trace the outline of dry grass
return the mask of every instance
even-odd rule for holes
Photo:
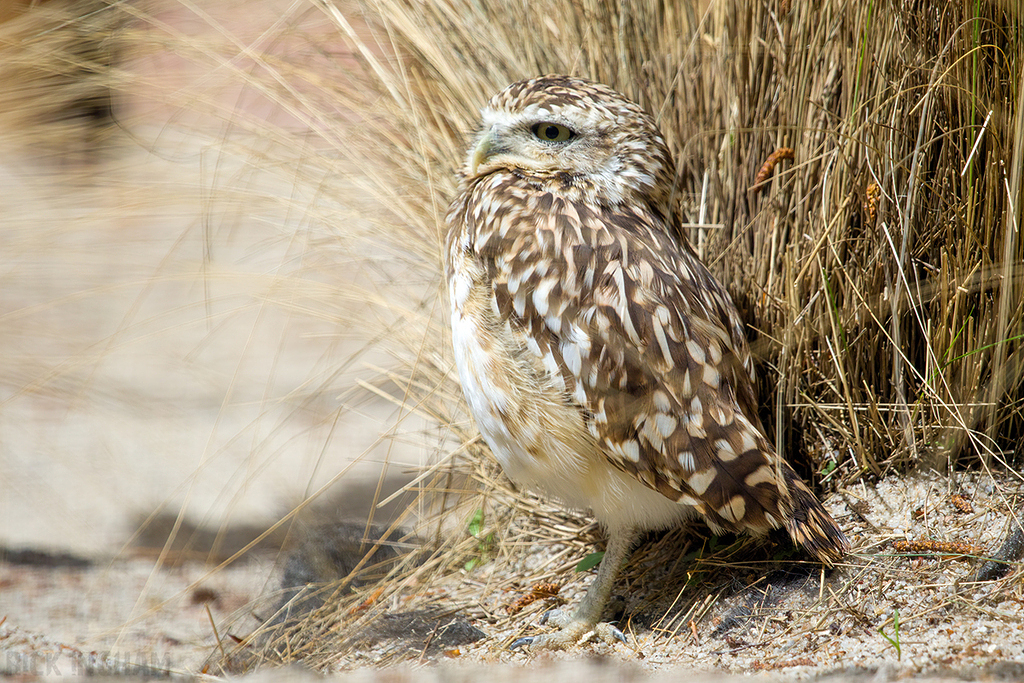
[[[612,84],[655,111],[679,160],[679,197],[692,221],[715,227],[692,229],[691,238],[746,311],[762,358],[763,397],[781,449],[806,467],[846,482],[921,465],[938,468],[1012,459],[1023,435],[1020,405],[1021,247],[1017,240],[1023,116],[1019,102],[1020,20],[995,7],[894,8],[796,5],[787,14],[772,5],[715,3],[701,16],[694,7],[659,11],[652,5],[614,7],[601,3],[533,3],[528,10],[502,7],[486,14],[474,4],[442,3],[435,9],[384,3],[373,6],[382,29],[402,56],[400,76],[387,84],[399,93],[400,129],[415,131],[416,140],[400,139],[401,169],[420,173],[419,187],[429,190],[403,219],[430,240],[467,130],[482,99],[506,82],[541,72],[572,72]],[[754,191],[755,174],[774,149],[794,148],[794,162],[780,166],[771,184]]]
[[[0,39],[0,102],[0,129],[8,133],[2,137],[9,150],[12,143],[32,145],[35,152],[68,157],[93,152],[110,137],[111,87],[117,85],[114,65],[121,57],[121,30],[125,17],[121,12],[110,11],[109,3],[103,0],[55,0],[29,9],[29,3],[11,1],[0,9],[0,24],[4,25]]]
[[[1024,122],[1019,91],[1021,18],[995,5],[902,8],[711,3],[710,8],[544,2],[520,6],[449,2],[418,4],[379,2],[359,8],[372,33],[366,39],[353,36],[341,10],[324,10],[350,40],[361,67],[316,80],[322,99],[343,103],[361,122],[345,131],[358,168],[371,170],[371,191],[392,213],[382,218],[379,234],[399,240],[436,273],[443,214],[468,133],[487,95],[513,80],[545,72],[570,72],[610,83],[655,112],[679,160],[678,196],[694,225],[690,237],[745,311],[761,358],[766,422],[777,426],[777,443],[810,475],[848,482],[922,465],[940,469],[1017,462],[1024,428],[1021,409],[1022,251],[1018,232]],[[444,327],[438,315],[413,329],[409,349],[443,350]],[[761,164],[779,148],[793,148],[794,161],[780,163],[770,184],[753,189]],[[412,368],[438,386],[448,361],[422,363],[419,354]],[[320,120],[322,130],[336,130],[333,120]],[[287,83],[309,83],[291,71]]]
[[[611,84],[654,112],[678,160],[678,198],[692,224],[689,237],[744,311],[760,363],[765,423],[774,426],[776,442],[806,477],[830,491],[918,468],[948,472],[991,467],[1008,474],[1022,461],[1024,437],[1024,246],[1019,236],[1024,161],[1024,18],[1010,3],[723,2],[686,4],[543,0],[527,3],[381,0],[362,4],[295,3],[261,40],[209,46],[161,31],[159,21],[137,7],[119,6],[150,46],[158,33],[176,53],[230,73],[251,94],[269,100],[292,118],[271,123],[211,101],[199,104],[229,123],[224,147],[260,138],[252,163],[293,169],[296,192],[327,193],[358,212],[358,219],[337,226],[330,211],[317,216],[306,247],[317,254],[308,267],[328,283],[321,291],[305,282],[273,300],[328,319],[345,315],[324,304],[336,266],[364,268],[372,285],[345,284],[347,297],[366,299],[375,339],[401,362],[360,386],[442,426],[453,448],[412,486],[422,494],[399,523],[415,527],[431,552],[393,570],[382,594],[365,587],[332,603],[295,632],[249,640],[246,664],[300,660],[324,668],[347,655],[359,633],[382,611],[453,603],[500,629],[522,620],[495,612],[493,595],[564,577],[599,535],[586,519],[511,488],[476,439],[452,376],[440,272],[443,217],[467,139],[483,101],[508,82],[542,73],[567,72]],[[756,552],[745,540],[726,548],[688,547],[678,534],[667,534],[638,553],[626,583],[645,582],[646,555],[684,557],[683,574],[708,572]],[[652,629],[672,635],[710,613],[722,577],[686,593]],[[794,150],[763,185],[754,186],[765,161],[783,147]],[[475,537],[467,533],[468,519],[479,509],[485,521]],[[539,543],[553,550],[540,562],[527,559]],[[494,567],[516,568],[515,580]],[[473,558],[486,562],[465,573]],[[288,50],[264,50],[269,41]]]

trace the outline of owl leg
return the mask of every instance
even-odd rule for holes
[[[599,621],[609,599],[615,580],[628,557],[638,533],[633,529],[614,529],[609,532],[608,545],[595,578],[574,613],[568,614],[560,610],[552,610],[543,616],[541,622],[555,626],[560,630],[553,633],[521,638],[512,643],[509,649],[524,647],[532,649],[566,649],[586,640],[596,637],[610,643],[615,641],[626,642],[625,634],[609,623]]]

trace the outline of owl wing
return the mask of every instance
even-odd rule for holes
[[[845,540],[820,504],[764,436],[757,417],[750,356],[738,316],[728,295],[691,251],[672,240],[657,216],[638,208],[607,213],[545,193],[534,205],[541,213],[496,215],[494,229],[477,233],[481,239],[473,247],[489,266],[495,312],[509,325],[520,328],[564,388],[566,399],[579,406],[582,421],[611,463],[671,499],[695,508],[715,530],[763,532],[786,524],[794,538],[826,561],[839,556]],[[503,221],[516,221],[516,230],[502,230]],[[812,516],[810,531],[800,516]],[[523,228],[527,220],[536,224],[533,231]]]

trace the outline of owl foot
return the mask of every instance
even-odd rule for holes
[[[627,643],[626,637],[621,630],[607,622],[593,623],[570,615],[558,609],[545,612],[539,623],[552,625],[560,629],[553,633],[519,638],[509,646],[509,650],[515,650],[522,647],[532,650],[546,649],[551,650],[564,650],[597,638],[611,644],[617,641]]]

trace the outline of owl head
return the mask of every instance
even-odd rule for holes
[[[535,182],[544,189],[595,205],[612,206],[644,204],[667,216],[671,214],[670,199],[675,169],[664,140],[651,117],[638,106],[613,89],[584,79],[560,75],[548,75],[511,84],[492,98],[482,112],[482,125],[469,152],[464,171],[466,180],[470,182],[500,170],[517,174],[525,180]]]

